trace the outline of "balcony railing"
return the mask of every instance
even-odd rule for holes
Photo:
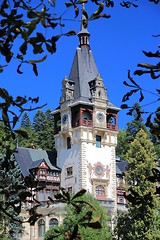
[[[38,180],[45,181],[59,182],[60,182],[60,177],[59,176],[55,176],[43,175],[39,175],[38,178]]]
[[[74,122],[73,123],[73,127],[77,127],[81,125],[84,126],[91,127],[92,125],[92,120],[85,120],[83,119],[80,125],[80,120],[78,120]]]
[[[107,123],[107,129],[109,129],[113,131],[117,131],[118,130],[117,125],[112,125],[114,124]]]

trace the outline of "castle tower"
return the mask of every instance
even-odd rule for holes
[[[85,189],[89,192],[102,203],[111,210],[116,209],[116,163],[115,148],[117,143],[118,123],[117,115],[119,108],[115,106],[109,101],[103,81],[98,71],[94,58],[90,49],[89,39],[90,35],[88,31],[87,20],[83,14],[80,32],[78,34],[79,42],[79,46],[76,51],[69,77],[62,80],[62,93],[60,101],[60,106],[53,112],[54,116],[55,140],[55,147],[57,151],[57,165],[62,169],[61,178],[61,186],[65,188],[70,192],[75,193],[81,189]]]

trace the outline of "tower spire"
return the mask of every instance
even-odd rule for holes
[[[90,33],[89,33],[87,28],[88,26],[87,12],[85,11],[84,2],[82,5],[82,10],[81,25],[80,32],[78,33],[79,41],[79,47],[86,47],[90,48],[89,41]]]

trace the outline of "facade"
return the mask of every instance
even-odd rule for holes
[[[116,158],[115,149],[117,144],[118,124],[118,119],[117,115],[119,108],[113,105],[109,100],[105,86],[98,70],[90,47],[89,40],[90,34],[87,28],[87,21],[83,15],[80,32],[78,34],[79,42],[79,46],[76,51],[70,73],[68,78],[65,77],[62,82],[62,94],[60,100],[60,105],[53,111],[55,138],[55,145],[56,155],[51,157],[46,151],[33,149],[17,148],[16,159],[19,164],[24,178],[31,173],[38,182],[39,186],[43,186],[44,190],[40,190],[35,194],[36,199],[44,203],[42,208],[37,211],[44,213],[45,217],[40,218],[34,226],[25,225],[25,232],[21,238],[23,240],[30,239],[39,240],[43,239],[44,232],[48,230],[53,225],[58,225],[62,223],[62,213],[64,210],[63,206],[59,204],[47,208],[45,204],[49,197],[53,197],[61,185],[63,187],[71,193],[75,193],[82,189],[85,189],[105,206],[107,210],[112,216],[116,214],[117,208],[117,199],[119,199],[117,192],[117,185],[120,174],[116,176],[116,170],[120,173],[119,168],[116,168]],[[23,216],[27,215],[26,209],[24,209]],[[52,215],[48,216],[49,211],[53,210]]]
[[[98,70],[90,47],[89,40],[90,35],[87,28],[87,23],[85,17],[82,17],[82,22],[80,31],[78,34],[79,42],[79,46],[76,51],[70,73],[68,78],[65,77],[62,82],[62,93],[59,106],[53,113],[54,118],[55,140],[55,146],[57,153],[57,164],[61,169],[61,186],[65,188],[72,193],[76,193],[81,189],[85,189],[90,193],[109,209],[110,212],[115,212],[117,208],[116,193],[116,163],[115,148],[117,143],[118,123],[118,119],[117,115],[119,108],[113,105],[108,98],[106,88]]]
[[[34,179],[34,185],[28,183],[28,187],[32,192],[34,199],[41,203],[41,206],[38,208],[37,213],[43,216],[36,222],[34,226],[32,226],[28,223],[23,224],[24,230],[23,234],[21,236],[17,236],[17,239],[26,240],[31,239],[35,240],[39,240],[43,239],[44,233],[53,226],[62,224],[62,213],[64,212],[64,208],[62,204],[55,202],[54,207],[51,202],[47,202],[49,201],[48,197],[54,199],[54,195],[59,191],[60,185],[60,181],[61,171],[55,164],[56,154],[44,151],[46,150],[38,149],[26,148],[18,147],[15,152],[15,158],[20,168],[23,177],[29,180],[31,175]],[[29,219],[29,210],[33,205],[35,201],[34,200],[32,204],[32,199],[27,199],[26,204],[23,208],[23,210],[21,214],[24,218]],[[50,207],[47,205],[50,204]]]

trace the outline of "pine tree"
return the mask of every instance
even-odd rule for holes
[[[52,151],[54,148],[54,131],[53,118],[50,110],[48,110],[44,113],[43,111],[39,110],[35,115],[33,121],[33,127],[35,132],[36,142],[36,146],[38,146],[42,148],[43,149]]]
[[[20,122],[21,128],[25,128],[26,129],[31,128],[31,122],[29,117],[27,113],[23,113],[25,114],[22,116],[21,124]]]
[[[117,227],[117,231],[118,239],[127,240],[149,240],[151,239],[158,240],[160,235],[160,231],[158,225],[157,212],[158,214],[158,200],[155,194],[156,188],[156,184],[149,181],[150,176],[152,176],[152,170],[155,165],[155,161],[156,156],[153,144],[149,139],[148,136],[144,130],[140,130],[137,134],[133,142],[131,142],[129,150],[127,151],[126,158],[128,162],[127,171],[125,175],[126,181],[128,185],[127,191],[128,193],[127,200],[128,198],[128,212],[123,214],[119,217]]]
[[[139,131],[139,130],[143,129],[146,133],[147,131],[147,129],[143,121],[143,119],[140,113],[144,112],[143,111],[139,104],[137,103],[136,102],[133,106],[134,111],[133,109],[132,113],[133,119],[132,121],[127,123],[126,126],[127,124],[126,133],[126,139],[127,137],[126,141],[129,143],[131,143],[134,139],[136,135]]]
[[[127,123],[126,126],[126,130],[123,130],[119,131],[117,140],[116,155],[120,157],[120,159],[124,160],[126,157],[125,158],[126,153],[130,146],[130,143],[134,140],[137,133],[142,129],[149,135],[149,133],[143,121],[141,114],[143,111],[141,107],[140,107],[138,103],[135,103],[132,108],[132,110],[129,114],[133,116],[133,120],[132,121]]]
[[[23,117],[22,115],[22,119],[20,123],[20,128],[18,129],[25,131],[27,133],[28,137],[26,138],[22,137],[24,136],[19,136],[17,140],[17,143],[19,147],[27,147],[29,148],[35,145],[36,143],[36,138],[33,127],[32,128],[32,124],[29,117],[27,113],[24,113]]]
[[[17,239],[17,235],[22,232],[22,225],[21,223],[22,219],[20,216],[21,209],[22,205],[22,201],[23,201],[20,196],[24,195],[23,194],[23,190],[25,193],[25,186],[23,181],[22,180],[20,169],[18,165],[15,160],[14,156],[12,155],[8,162],[8,157],[4,154],[0,156],[0,239],[10,239],[15,240]]]

